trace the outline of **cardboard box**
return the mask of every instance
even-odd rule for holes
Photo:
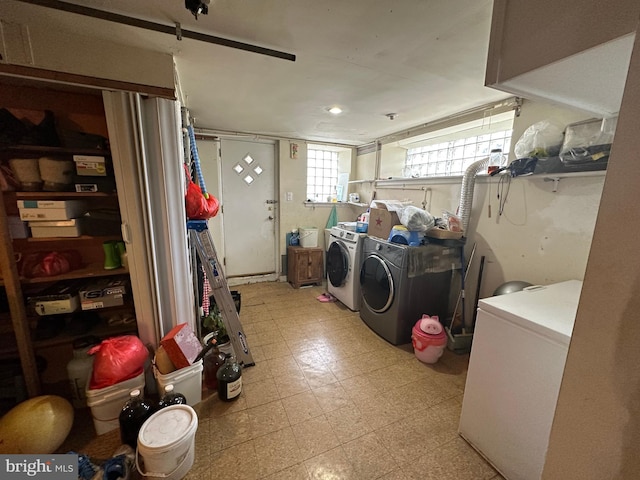
[[[397,214],[398,213],[387,210],[386,206],[382,204],[378,204],[377,208],[370,208],[370,212],[368,228],[368,235],[387,240],[393,226],[402,224],[401,223]]]
[[[187,323],[176,325],[167,335],[165,335],[160,342],[170,359],[177,369],[184,368],[191,366],[194,361],[203,348],[201,343],[191,328]]]
[[[101,156],[73,155],[73,157],[76,167],[76,173],[80,176],[107,176],[105,157]]]
[[[41,316],[72,313],[78,310],[80,305],[78,291],[79,285],[78,281],[70,284],[66,283],[59,283],[36,294],[31,295],[27,297],[27,304],[28,308],[34,311],[37,315]]]
[[[124,305],[124,296],[127,291],[128,283],[128,278],[123,276],[117,276],[115,277],[103,278],[80,289],[79,295],[82,310],[91,310]]]
[[[51,221],[33,221],[29,222],[29,226],[31,229],[31,234],[33,238],[68,237],[77,237],[81,236],[83,232],[82,230],[81,219],[69,219],[71,220]]]
[[[84,201],[74,200],[59,200],[55,201],[47,200],[19,200],[17,203],[21,220],[65,220],[75,218],[80,216],[85,212],[86,208]]]

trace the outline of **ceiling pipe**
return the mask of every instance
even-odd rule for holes
[[[186,38],[237,49],[273,57],[291,61],[295,61],[296,56],[292,54],[219,37],[182,29],[179,24],[172,26],[165,25],[92,8],[57,0],[16,0],[21,2],[85,16],[131,26],[148,30],[172,35],[179,39]]]

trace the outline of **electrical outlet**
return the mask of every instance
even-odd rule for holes
[[[293,192],[286,192],[286,201],[293,201]]]

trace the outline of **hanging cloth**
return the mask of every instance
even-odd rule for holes
[[[337,226],[337,210],[335,205],[334,204],[331,211],[325,227],[327,229]]]

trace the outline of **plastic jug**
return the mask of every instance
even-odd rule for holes
[[[82,408],[87,407],[85,387],[92,372],[94,357],[86,352],[93,346],[101,342],[97,337],[83,337],[73,342],[73,357],[68,363],[66,367],[71,391],[72,403],[75,408]]]

